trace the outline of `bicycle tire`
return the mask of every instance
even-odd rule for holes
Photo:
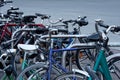
[[[108,65],[110,72],[111,75],[113,80],[120,80],[120,65],[119,67],[120,61],[120,53],[115,53],[117,54],[113,54],[109,56],[106,58],[108,63]]]
[[[81,70],[85,70],[84,69],[87,64],[90,64],[94,61],[92,57],[93,57],[93,55],[88,53],[84,50],[78,50],[76,53],[75,58],[76,56],[76,63],[77,67]],[[90,51],[89,49],[88,51]],[[87,49],[86,48],[86,50],[87,50]],[[89,61],[89,62],[88,63],[88,61]]]
[[[71,73],[67,73],[57,76],[54,80],[86,80],[88,77],[85,75],[78,73],[74,72],[76,73],[72,72],[69,72]],[[75,79],[73,79],[73,78],[74,78]]]
[[[25,73],[34,69],[36,69],[37,70],[41,68],[41,71],[47,71],[49,69],[45,66],[45,64],[41,62],[41,63],[37,63],[37,64],[32,65],[24,69],[18,76],[16,80],[20,80],[21,79],[21,77],[26,76],[26,74]],[[58,71],[58,69],[55,68],[55,67],[52,68],[52,72],[54,72],[53,75],[60,75],[61,74],[61,71]],[[38,71],[39,72],[39,74],[44,74],[43,72]],[[55,77],[52,76],[52,79],[51,80]],[[37,73],[34,73],[34,74],[37,74]],[[25,79],[25,80],[27,80]],[[55,76],[56,77],[56,76]],[[26,78],[27,78],[27,77]]]

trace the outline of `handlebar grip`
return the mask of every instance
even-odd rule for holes
[[[80,26],[84,26],[88,25],[88,21],[84,20],[81,20],[76,23]]]
[[[65,24],[72,23],[72,22],[76,22],[76,20],[67,20],[62,22]]]
[[[35,13],[36,16],[47,16],[45,14]]]
[[[110,26],[108,25],[107,25],[102,22],[98,22],[98,25],[102,27],[107,28]]]
[[[10,7],[12,8],[9,10],[19,10],[19,8]]]
[[[80,19],[76,20],[75,24],[78,24],[80,26],[84,26],[88,25],[88,21],[86,20],[87,16],[83,16],[85,17],[80,17]]]
[[[4,3],[13,3],[13,1],[4,1]]]
[[[120,26],[118,26],[114,28],[114,32],[119,32],[120,30]]]
[[[13,14],[17,14],[15,15],[19,14],[23,14],[23,12],[18,12],[14,11],[16,12],[8,12],[8,15]]]

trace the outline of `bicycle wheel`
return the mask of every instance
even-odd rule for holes
[[[32,65],[28,67],[21,72],[17,78],[17,80],[47,80],[47,72],[48,68],[44,66],[46,65],[43,63],[37,63],[39,64]],[[52,80],[58,75],[60,75],[60,71],[57,71],[59,70],[54,67],[52,67],[51,76],[52,76],[51,79]]]
[[[110,73],[111,75],[113,80],[120,80],[120,53],[116,53],[118,54],[114,54],[107,57],[108,66],[110,71]]]
[[[66,73],[58,76],[53,80],[86,80],[87,78],[87,76],[83,75],[83,74],[71,72],[72,73]]]
[[[91,54],[90,50],[86,49],[82,50],[79,50],[77,51],[75,56],[76,58],[76,63],[77,67],[81,70],[85,70],[84,69],[87,64],[93,64],[94,58],[93,59],[94,55],[92,54]]]

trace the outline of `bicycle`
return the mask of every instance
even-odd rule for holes
[[[65,71],[66,72],[66,69],[64,69],[64,67],[63,67],[59,64],[52,57],[54,53],[54,52],[60,52],[60,51],[73,51],[73,50],[77,50],[77,48],[73,48],[73,49],[57,49],[57,50],[54,50],[52,49],[53,47],[52,47],[52,44],[53,44],[53,40],[50,38],[51,39],[51,46],[52,48],[50,49],[50,52],[47,58],[48,58],[48,61],[47,62],[45,61],[45,63],[49,63],[44,66],[50,66],[48,68],[43,68],[43,69],[48,69],[44,71],[47,71],[47,74],[46,75],[48,75],[47,77],[41,77],[46,79],[48,79],[48,80],[52,78],[50,77],[51,70],[54,63],[55,63],[55,66],[59,66],[57,68],[59,68],[62,69],[63,72]],[[32,74],[34,75],[34,74],[36,74],[36,70],[35,73],[34,73],[34,69],[38,69],[37,72],[39,72],[39,69],[41,70],[41,68],[43,67],[43,65],[37,64],[31,66],[32,66],[25,69],[22,73],[20,73],[20,75],[18,76],[17,80],[19,80],[21,78],[21,75],[23,77],[23,75],[26,76],[25,73],[30,71],[30,72],[33,71],[33,73]],[[52,36],[51,34],[51,37],[56,36],[58,37],[57,35],[54,35]],[[74,35],[71,35],[72,38],[73,36],[75,37]],[[68,37],[70,37],[70,35],[68,35]],[[85,37],[85,36],[81,36],[81,37]],[[57,71],[57,72],[61,72],[61,71]],[[42,37],[42,38],[44,37],[45,38],[45,36]],[[53,29],[54,32],[55,30]],[[65,36],[67,36],[66,34]],[[33,69],[32,71],[31,69]],[[38,77],[37,75],[36,77]],[[56,69],[59,70],[59,69]],[[38,73],[38,74],[40,74]],[[29,77],[30,78],[30,76]],[[60,36],[59,36],[60,37]],[[63,36],[62,36],[63,37]],[[47,38],[47,37],[46,38]],[[39,69],[38,69],[39,68]],[[52,79],[53,79],[53,78]]]
[[[0,54],[0,70],[2,74],[1,79],[2,80],[15,80],[17,76],[15,64],[14,63],[15,59],[14,54],[16,53],[16,49],[5,49],[7,50],[3,52],[5,53],[2,52],[1,56]]]
[[[17,54],[14,54],[19,52],[13,51],[15,49],[11,48],[13,49],[8,49],[8,46],[6,45],[11,44],[9,43],[16,41],[14,42],[19,41],[20,37],[19,39],[16,39],[17,37],[14,39],[14,38],[10,40],[5,42],[2,42],[0,48],[4,48],[2,49],[0,49],[1,55],[1,56],[4,55],[6,56],[1,57],[2,62],[1,60],[2,65],[1,63],[2,69],[0,70],[6,74],[2,77],[0,78],[3,80],[15,80],[17,76],[18,72],[17,74],[16,60],[15,59],[17,58],[15,58]],[[21,69],[24,69],[26,65],[25,64],[27,63],[23,62],[22,66],[23,64],[23,68]],[[33,25],[35,24],[31,25],[32,26],[42,26],[40,25],[35,25],[37,24]],[[4,54],[4,51],[5,53],[7,49],[9,52],[8,52]],[[2,60],[2,58],[5,58],[5,60]],[[36,29],[33,29],[34,32]],[[14,37],[14,35],[12,36]],[[9,64],[8,62],[9,60]]]
[[[76,62],[79,69],[82,69],[82,65],[84,68],[84,64],[87,64],[83,62],[85,62],[85,60],[89,60],[91,63],[94,62],[97,55],[96,53],[98,52],[97,49],[98,51],[101,46],[98,44],[102,43],[98,40],[93,40],[91,39],[96,39],[94,38],[99,39],[100,35],[98,33],[99,32],[98,25],[100,25],[101,22],[101,26],[102,25],[101,21],[97,20],[99,21],[96,21],[95,26],[96,24],[96,29],[97,33],[94,33],[90,36],[88,37],[90,38],[85,38],[87,39],[83,38],[84,39],[86,39],[82,41],[85,41],[87,43],[91,42],[95,42],[96,46],[97,45],[95,49],[91,51],[92,50],[88,51],[88,48],[85,53],[85,50],[80,50],[79,52],[79,50],[75,53],[77,53],[76,56]],[[120,47],[119,43],[116,45],[112,43],[112,44],[109,45],[109,44],[105,47],[106,51],[106,56],[108,56],[112,54],[114,54],[114,53],[110,47],[110,46],[113,47],[111,46],[116,47]],[[62,57],[62,63],[65,67],[65,62],[67,61],[64,60],[66,57],[67,56],[65,52]],[[107,28],[104,32],[105,32],[105,35],[107,35],[109,31],[108,26]],[[70,45],[68,48],[72,48]],[[107,26],[109,25],[105,25]]]
[[[103,38],[105,39],[106,38],[106,40],[103,44],[101,49],[98,55],[97,56],[96,60],[94,64],[93,70],[94,70],[96,74],[98,70],[99,71],[103,74],[103,80],[105,76],[105,80],[112,80],[112,78],[110,74],[110,72],[113,73],[115,73],[116,74],[118,78],[116,79],[120,79],[119,75],[119,71],[120,72],[118,68],[120,67],[117,67],[114,63],[118,62],[120,59],[120,54],[119,53],[115,54],[113,54],[109,55],[106,59],[105,54],[105,50],[108,42],[106,37],[105,34],[102,35],[104,35]],[[64,80],[62,79],[67,80],[67,79],[70,80],[75,80],[73,79],[77,80],[80,76],[81,79],[81,75],[78,69],[78,72],[77,70],[73,70],[73,72],[71,73],[66,73],[57,77],[55,80]],[[99,25],[104,27],[107,28],[107,31],[117,32],[120,31],[120,27],[118,26],[119,27],[113,26],[109,26],[104,24],[100,22],[101,23],[96,23],[99,24]],[[95,80],[91,78],[91,77],[87,80],[93,80]],[[90,70],[87,71],[90,72],[90,75],[92,71]],[[116,70],[113,69],[118,69]],[[113,70],[113,72],[111,71]]]

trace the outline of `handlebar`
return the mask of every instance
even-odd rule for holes
[[[4,1],[4,3],[13,3],[13,1]]]
[[[19,10],[19,8],[12,7],[8,10]]]
[[[83,17],[79,17],[78,19],[74,20],[67,20],[62,22],[67,25],[70,23],[73,23],[73,25],[78,24],[80,26],[86,26],[88,23],[88,21],[84,19],[88,18],[85,16]]]
[[[13,3],[13,1],[12,1],[0,0],[0,7],[4,6],[4,4],[11,3]]]
[[[105,23],[101,20],[96,22],[98,23],[97,24],[102,27],[107,28],[110,26],[106,24],[103,24]]]
[[[19,12],[15,11],[14,12],[10,11],[6,14],[10,15],[8,14],[14,14],[18,15],[19,14],[23,14],[23,12]]]
[[[65,24],[71,23],[76,21],[74,20],[67,20],[62,22]]]
[[[43,33],[47,31],[48,32],[53,32],[54,31],[59,32],[63,32],[68,33],[68,30],[62,29],[55,29],[43,28],[38,28],[38,30],[37,28],[35,32],[38,33]]]
[[[112,26],[110,26],[106,24],[103,23],[105,22],[100,19],[99,19],[97,20],[96,21],[95,25],[97,33],[99,31],[98,29],[98,25],[101,27],[108,29],[106,31],[107,34],[109,31],[114,32],[119,32],[120,30],[120,26],[110,25]]]
[[[49,19],[51,16],[45,14],[35,13],[35,15],[41,17],[41,19]]]
[[[113,31],[112,29],[111,31],[115,32],[119,32],[120,30],[120,26],[116,26]]]
[[[16,33],[21,32],[28,32],[32,31],[37,33],[41,33],[41,34],[47,31],[51,33],[52,32],[56,31],[57,32],[66,32],[67,34],[68,30],[62,29],[56,29],[44,28],[24,28],[26,29],[22,28],[24,29],[17,30],[14,32],[11,38],[13,41],[13,39],[16,34]]]
[[[84,26],[88,25],[88,21],[84,19],[88,18],[85,16],[79,19],[78,20],[77,22],[79,26]]]
[[[15,11],[20,9],[15,7],[9,7],[11,8],[7,10],[7,15],[14,14],[18,15],[19,14],[23,14],[23,12]]]

